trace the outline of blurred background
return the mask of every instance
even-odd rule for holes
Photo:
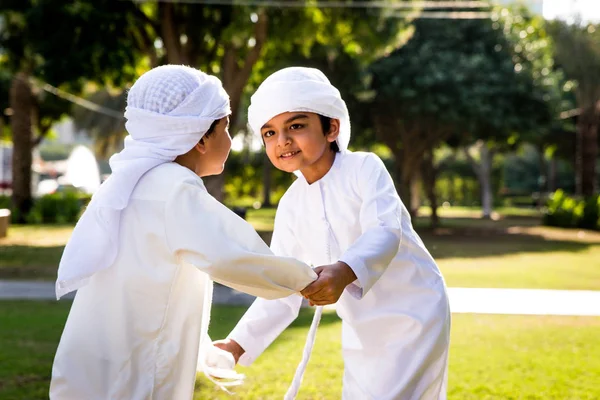
[[[249,97],[266,76],[281,68],[298,65],[320,68],[340,90],[350,109],[352,128],[351,150],[374,151],[384,160],[423,240],[438,261],[450,288],[553,290],[596,294],[588,303],[600,304],[600,213],[598,161],[600,118],[600,2],[596,0],[383,1],[307,0],[1,0],[0,5],[0,296],[8,299],[0,304],[0,398],[46,398],[51,361],[71,302],[50,303],[16,299],[47,296],[38,294],[52,285],[62,250],[81,211],[100,184],[111,174],[108,159],[122,148],[126,134],[123,115],[127,90],[139,75],[160,64],[187,64],[219,77],[231,97],[233,149],[223,175],[206,179],[211,194],[248,220],[268,243],[277,202],[295,177],[274,169],[266,158],[261,141],[246,126]],[[558,312],[509,312],[463,311],[456,309],[449,390],[452,399],[512,398],[600,399],[600,318],[574,311],[568,317]],[[239,398],[258,399],[281,398],[299,355],[309,317],[305,312],[278,346],[290,353],[289,371],[277,367],[268,356],[247,372],[251,378]],[[338,399],[338,383],[322,388],[323,375],[341,384],[338,319],[327,315],[319,350],[333,354],[307,373],[302,399]],[[212,319],[219,321],[215,335],[224,337],[244,310],[230,305],[217,306]],[[198,384],[197,398],[222,398],[207,384]],[[468,297],[466,303],[480,303],[480,298]],[[533,295],[528,304],[543,303]]]
[[[595,195],[598,186],[597,155],[600,108],[600,35],[596,29],[600,16],[600,6],[591,0],[469,1],[261,1],[197,0],[175,1],[38,1],[4,0],[0,8],[0,139],[0,187],[3,207],[11,207],[14,222],[49,222],[37,206],[47,195],[72,190],[91,195],[110,173],[108,158],[122,148],[125,132],[123,114],[127,89],[140,74],[155,66],[170,63],[190,65],[220,77],[232,98],[234,149],[224,175],[210,180],[210,192],[228,205],[260,208],[274,206],[293,178],[270,168],[260,141],[249,133],[246,124],[248,98],[263,79],[276,70],[293,64],[320,68],[341,91],[350,108],[353,127],[352,149],[374,151],[386,160],[402,198],[415,215],[421,206],[430,206],[432,226],[438,224],[437,207],[461,206],[481,208],[483,217],[491,217],[496,207],[511,206],[543,209],[556,191],[583,201]],[[581,223],[595,229],[597,223],[590,221],[548,221],[555,223]]]

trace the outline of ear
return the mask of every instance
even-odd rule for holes
[[[329,132],[326,136],[329,143],[333,142],[338,138],[340,131],[340,120],[338,119],[331,119],[330,128]]]
[[[205,154],[207,150],[204,140],[200,140],[194,147],[193,149],[197,151],[201,154]]]

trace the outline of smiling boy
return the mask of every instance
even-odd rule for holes
[[[382,161],[372,153],[348,151],[350,120],[346,106],[338,90],[316,69],[293,67],[278,71],[264,81],[253,96],[249,110],[249,123],[253,131],[262,135],[269,160],[280,170],[296,173],[298,177],[282,198],[277,211],[271,247],[275,254],[297,258],[317,266],[318,279],[301,292],[314,306],[336,303],[336,310],[342,321],[342,349],[345,366],[342,399],[349,400],[445,399],[450,323],[450,314],[444,281],[433,259],[412,226],[409,214],[398,196],[392,180]],[[227,338],[215,345],[230,352],[243,365],[250,365],[298,315],[302,298],[292,296],[272,301],[257,299]]]

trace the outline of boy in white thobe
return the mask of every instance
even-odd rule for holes
[[[78,289],[55,357],[49,398],[63,400],[124,399],[192,399],[198,359],[203,360],[202,352],[214,354],[207,334],[212,296],[212,280],[257,296],[271,299],[290,296],[316,279],[316,275],[309,266],[294,259],[273,255],[251,227],[208,194],[200,177],[221,173],[232,142],[228,132],[229,99],[219,80],[192,68],[180,66],[163,66],[151,70],[138,79],[129,92],[126,112],[128,136],[123,151],[111,159],[112,175],[102,186],[78,223],[62,257],[57,280],[57,297]]]
[[[315,268],[320,278],[301,292],[314,305],[336,304],[337,313],[342,318],[342,348],[345,367],[342,399],[349,400],[445,399],[450,321],[450,315],[444,281],[433,259],[412,227],[409,214],[398,196],[391,178],[381,160],[374,154],[348,151],[350,124],[347,109],[339,93],[320,71],[307,68],[287,68],[275,73],[264,81],[253,96],[249,112],[249,122],[253,131],[261,133],[269,158],[277,168],[290,172],[299,170],[298,177],[282,198],[277,211],[271,249],[277,254],[297,258],[321,267]],[[214,344],[232,353],[242,365],[250,365],[298,315],[302,298],[292,297],[276,300],[257,299],[227,338]]]

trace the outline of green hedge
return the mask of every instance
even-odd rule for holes
[[[561,190],[558,190],[550,196],[544,215],[544,224],[549,226],[581,228],[585,229],[600,230],[600,198],[598,194],[584,199],[579,199],[568,195]]]
[[[34,200],[34,205],[26,217],[26,222],[34,224],[55,224],[76,223],[81,213],[90,200],[90,196],[82,193],[67,191],[43,196]],[[11,209],[13,222],[17,216],[16,212],[12,209],[10,196],[0,196],[0,208],[6,208]]]

